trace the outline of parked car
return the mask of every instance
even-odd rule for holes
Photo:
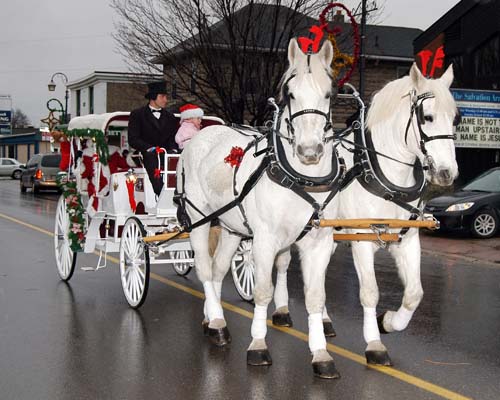
[[[59,171],[59,164],[62,156],[58,153],[49,153],[47,154],[36,154],[29,160],[21,175],[20,184],[20,189],[22,193],[26,192],[27,188],[32,188],[33,193],[37,193],[42,189],[58,189],[56,180],[56,176]]]
[[[13,179],[20,179],[24,167],[26,166],[15,159],[11,158],[0,158],[0,176],[9,176]]]
[[[500,213],[500,166],[489,170],[479,176],[454,193],[437,197],[430,200],[425,207],[424,212],[431,214],[440,221],[440,229],[446,231],[469,231],[475,236],[481,238],[489,238],[495,235],[499,229]]]

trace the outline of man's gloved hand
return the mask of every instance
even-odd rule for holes
[[[147,149],[147,152],[151,152],[152,153],[156,152],[156,147],[154,146],[155,147],[151,147]]]

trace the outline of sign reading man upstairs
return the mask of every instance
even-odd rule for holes
[[[459,89],[451,89],[452,93],[462,116],[460,124],[455,127],[457,138],[455,142],[455,147],[472,148],[500,148],[500,91],[490,91]]]

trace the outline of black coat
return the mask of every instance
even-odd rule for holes
[[[128,129],[128,142],[130,146],[139,151],[144,152],[151,147],[164,147],[167,151],[179,149],[175,141],[175,135],[178,129],[178,122],[174,115],[166,110],[162,110],[159,120],[154,116],[148,105],[134,110],[130,113]]]

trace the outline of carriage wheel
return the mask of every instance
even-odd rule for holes
[[[181,276],[186,276],[190,272],[194,265],[192,261],[187,262],[182,260],[188,259],[192,259],[195,253],[191,250],[182,250],[180,251],[169,251],[169,258],[178,260],[178,262],[172,263],[173,267],[176,273]]]
[[[55,256],[58,274],[63,281],[68,281],[73,275],[76,263],[77,253],[71,249],[68,235],[70,227],[70,220],[67,212],[65,200],[63,196],[60,196],[57,206],[56,212],[54,236]]]
[[[247,301],[253,301],[253,292],[255,283],[254,280],[254,267],[252,255],[252,240],[242,240],[231,262],[231,270],[235,286],[241,298]]]
[[[144,302],[146,298],[148,290],[150,274],[150,267],[149,250],[146,244],[141,239],[147,235],[142,223],[135,217],[131,217],[126,222],[123,228],[120,244],[120,269],[121,281],[124,294],[129,305],[133,308],[139,308]]]

